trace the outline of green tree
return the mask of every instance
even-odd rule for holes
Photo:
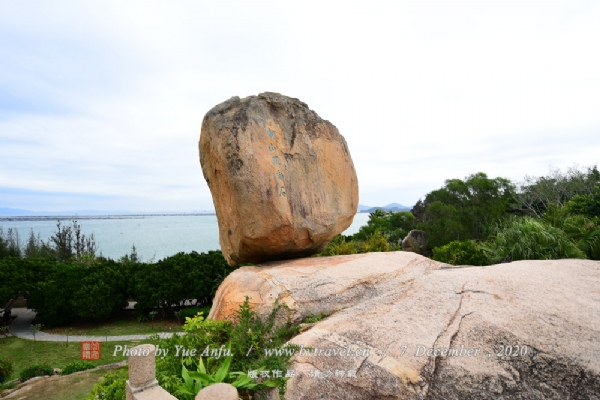
[[[567,202],[577,196],[593,196],[596,192],[596,187],[600,185],[600,172],[596,166],[580,169],[577,165],[568,169],[565,174],[558,169],[550,170],[549,175],[538,177],[526,176],[523,182],[519,184],[519,189],[515,196],[516,205],[515,209],[527,215],[541,217],[549,206],[553,204],[563,206]]]
[[[7,257],[21,257],[21,247],[20,238],[17,230],[10,228],[7,231],[6,236],[1,226],[0,229],[0,259]]]
[[[379,209],[369,215],[369,220],[366,225],[361,227],[359,231],[353,236],[353,240],[366,241],[377,232],[382,233],[387,239],[389,243],[397,245],[408,233],[414,226],[414,216],[409,212],[395,212],[391,211],[387,212]]]
[[[44,281],[53,269],[55,264],[52,260],[44,259],[26,259],[18,257],[6,257],[0,260],[0,304],[4,304],[11,299],[15,299],[20,296],[28,297],[29,292],[40,282]]]
[[[87,270],[84,265],[76,263],[58,263],[53,266],[52,270],[45,280],[40,282],[33,286],[27,298],[29,307],[35,310],[40,314],[45,325],[50,326],[59,326],[64,325],[71,321],[77,314],[78,309],[75,309],[72,300],[74,295],[80,288],[87,275]]]
[[[95,253],[97,248],[93,234],[88,237],[81,232],[81,227],[76,220],[71,221],[71,226],[62,226],[59,219],[57,222],[57,230],[49,240],[53,245],[52,249],[58,261],[68,261],[74,258],[78,260],[91,257],[95,257]]]
[[[126,272],[119,263],[111,260],[103,260],[102,262],[98,261],[93,261],[88,265],[83,264],[86,274],[81,281],[78,289],[74,292],[70,303],[76,312],[77,316],[85,318],[103,319],[118,314],[128,303],[128,286]]]
[[[216,288],[229,273],[236,268],[229,267],[220,251],[210,251],[206,253],[193,252],[189,254],[181,252],[154,263],[141,264],[143,266],[132,274],[132,295],[136,299],[139,308],[152,308],[157,307],[164,308],[168,313],[172,313],[174,308],[183,306],[185,300],[211,298]]]
[[[24,256],[31,259],[36,258],[53,258],[54,256],[53,252],[51,248],[48,243],[45,243],[40,237],[40,233],[36,236],[32,228],[24,251]]]
[[[446,244],[453,240],[483,240],[489,233],[491,228],[514,202],[515,186],[507,179],[498,177],[493,179],[488,178],[485,173],[479,172],[466,177],[464,181],[459,179],[453,179],[445,181],[445,186],[428,194],[423,202],[418,202],[414,209],[417,216],[417,227],[427,232],[429,236],[429,242],[432,247],[441,246]]]
[[[431,247],[437,247],[442,246],[452,241],[456,240],[467,239],[469,236],[466,229],[462,223],[460,213],[455,206],[437,200],[430,203],[427,207],[423,217],[423,221],[417,225],[417,228],[425,231],[428,235],[428,245]]]
[[[437,261],[455,265],[473,265],[480,266],[489,265],[489,261],[486,256],[482,248],[475,242],[468,240],[470,241],[453,241],[442,247],[437,247],[433,249],[433,259]]]

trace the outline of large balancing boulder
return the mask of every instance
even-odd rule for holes
[[[322,250],[331,239],[350,225],[357,210],[358,202],[358,184],[355,169],[345,140],[334,125],[322,119],[303,102],[275,93],[268,92],[242,99],[234,97],[210,110],[203,119],[199,145],[200,161],[203,173],[212,194],[218,220],[221,250],[230,265],[309,256]]]

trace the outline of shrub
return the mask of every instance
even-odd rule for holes
[[[6,359],[0,357],[0,383],[1,383],[8,379],[12,374],[14,370],[14,363],[10,357]]]
[[[185,384],[182,373],[182,364],[192,372],[203,367],[209,375],[214,374],[225,365],[223,357],[212,354],[215,349],[228,349],[236,356],[230,358],[232,364],[227,364],[228,370],[239,377],[248,370],[280,370],[284,372],[289,366],[291,356],[298,347],[285,344],[299,332],[299,327],[292,325],[289,316],[289,309],[282,305],[276,304],[270,315],[263,319],[251,308],[248,297],[240,307],[234,322],[205,319],[200,315],[187,319],[184,328],[186,335],[182,336],[175,335],[168,339],[160,339],[158,345],[169,350],[166,356],[157,360],[157,378],[161,386],[174,395]],[[176,356],[176,346],[180,346],[184,349],[196,349],[196,358],[182,353]],[[266,354],[266,348],[285,348],[290,350],[279,354]],[[273,384],[283,387],[285,381],[282,377]],[[198,356],[205,358],[205,366],[200,367]],[[207,345],[212,353],[208,354]],[[283,318],[287,312],[287,321]]]
[[[202,313],[206,316],[210,310],[210,307],[188,307],[180,310],[180,319],[181,317],[183,321],[187,318],[191,318],[195,317],[198,313]]]
[[[211,298],[219,285],[228,274],[236,268],[229,266],[220,251],[210,251],[206,253],[200,253],[192,252],[188,254],[182,252],[166,258],[155,263],[141,264],[142,268],[138,269],[134,272],[130,290],[132,297],[136,299],[138,308],[148,309],[159,307],[172,311],[174,307],[178,308],[183,306],[186,300],[193,299],[200,301]]]
[[[107,374],[101,381],[95,384],[90,394],[83,400],[125,400],[126,396],[125,388],[128,377],[128,368],[127,367],[117,370],[116,372]]]
[[[495,263],[522,260],[547,260],[569,258],[585,258],[584,253],[567,236],[562,230],[545,224],[540,220],[530,217],[518,217],[512,216],[496,227],[496,232],[482,247],[491,262]]]
[[[388,212],[378,209],[374,212],[369,214],[369,220],[366,225],[361,227],[357,233],[353,235],[353,240],[360,241],[366,241],[376,232],[381,232],[386,238],[389,243],[394,244],[398,244],[408,233],[414,226],[415,217],[409,212],[396,212],[390,211]]]
[[[478,266],[489,265],[489,261],[483,251],[477,243],[469,240],[470,241],[453,241],[441,247],[437,247],[433,249],[433,259],[437,261],[455,265],[476,265]]]
[[[95,366],[93,363],[85,361],[77,361],[69,363],[61,372],[60,375],[67,375],[76,372],[88,370],[94,368]]]
[[[384,234],[380,231],[376,231],[364,240],[357,240],[341,235],[336,236],[325,248],[321,253],[317,254],[317,256],[330,256],[339,255],[358,254],[372,252],[382,252],[393,251],[399,249],[399,246],[395,246],[389,243]]]
[[[49,366],[45,364],[39,364],[33,365],[22,370],[19,376],[20,380],[24,382],[25,381],[32,378],[38,376],[51,375],[55,374],[53,368]]]

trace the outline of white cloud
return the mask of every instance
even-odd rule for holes
[[[77,202],[40,195],[38,208],[90,209],[91,196],[115,195],[114,202],[98,197],[108,208],[181,211],[212,208],[211,199],[199,166],[197,148],[200,125],[206,111],[234,95],[242,97],[272,90],[300,99],[339,128],[349,145],[359,176],[362,203],[376,205],[395,201],[409,205],[450,178],[461,178],[478,171],[514,179],[547,173],[549,164],[564,168],[576,162],[585,165],[597,163],[600,146],[600,73],[600,7],[594,2],[397,2],[231,2],[140,2],[65,3],[5,3],[0,23],[0,187],[46,192],[85,193]],[[18,195],[12,195],[9,203],[0,206],[22,208]]]

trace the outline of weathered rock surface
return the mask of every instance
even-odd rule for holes
[[[332,238],[343,231],[351,224],[358,205],[358,185],[355,169],[346,143],[343,137],[331,123],[322,119],[303,102],[275,93],[264,93],[242,99],[235,97],[215,107],[204,116],[199,144],[200,160],[203,173],[211,191],[219,224],[220,242],[223,253],[230,265],[307,256],[321,251]]]
[[[195,400],[238,400],[238,393],[236,388],[230,384],[226,383],[216,383],[203,388],[200,392],[196,395]]]
[[[336,312],[292,340],[295,344],[320,350],[296,355],[294,365],[296,377],[288,381],[285,399],[600,399],[600,262],[584,260],[523,261],[486,267],[468,267],[450,268],[413,253],[396,252],[274,262],[258,267],[244,267],[231,274],[218,290],[211,317],[228,318],[235,306],[247,294],[263,314],[269,311],[276,297],[289,305],[295,320],[301,319],[309,309],[315,314]],[[338,375],[356,371],[356,378],[336,376],[336,370]],[[332,354],[335,350],[353,354]]]
[[[251,305],[263,317],[269,315],[276,300],[288,306],[291,312],[291,318],[293,322],[301,321],[309,316],[308,312],[330,314],[343,309],[349,308],[381,295],[440,266],[439,263],[410,252],[389,252],[329,257],[307,258],[263,263],[258,266],[241,267],[230,274],[218,288],[209,317],[213,319],[232,319],[247,295]]]

